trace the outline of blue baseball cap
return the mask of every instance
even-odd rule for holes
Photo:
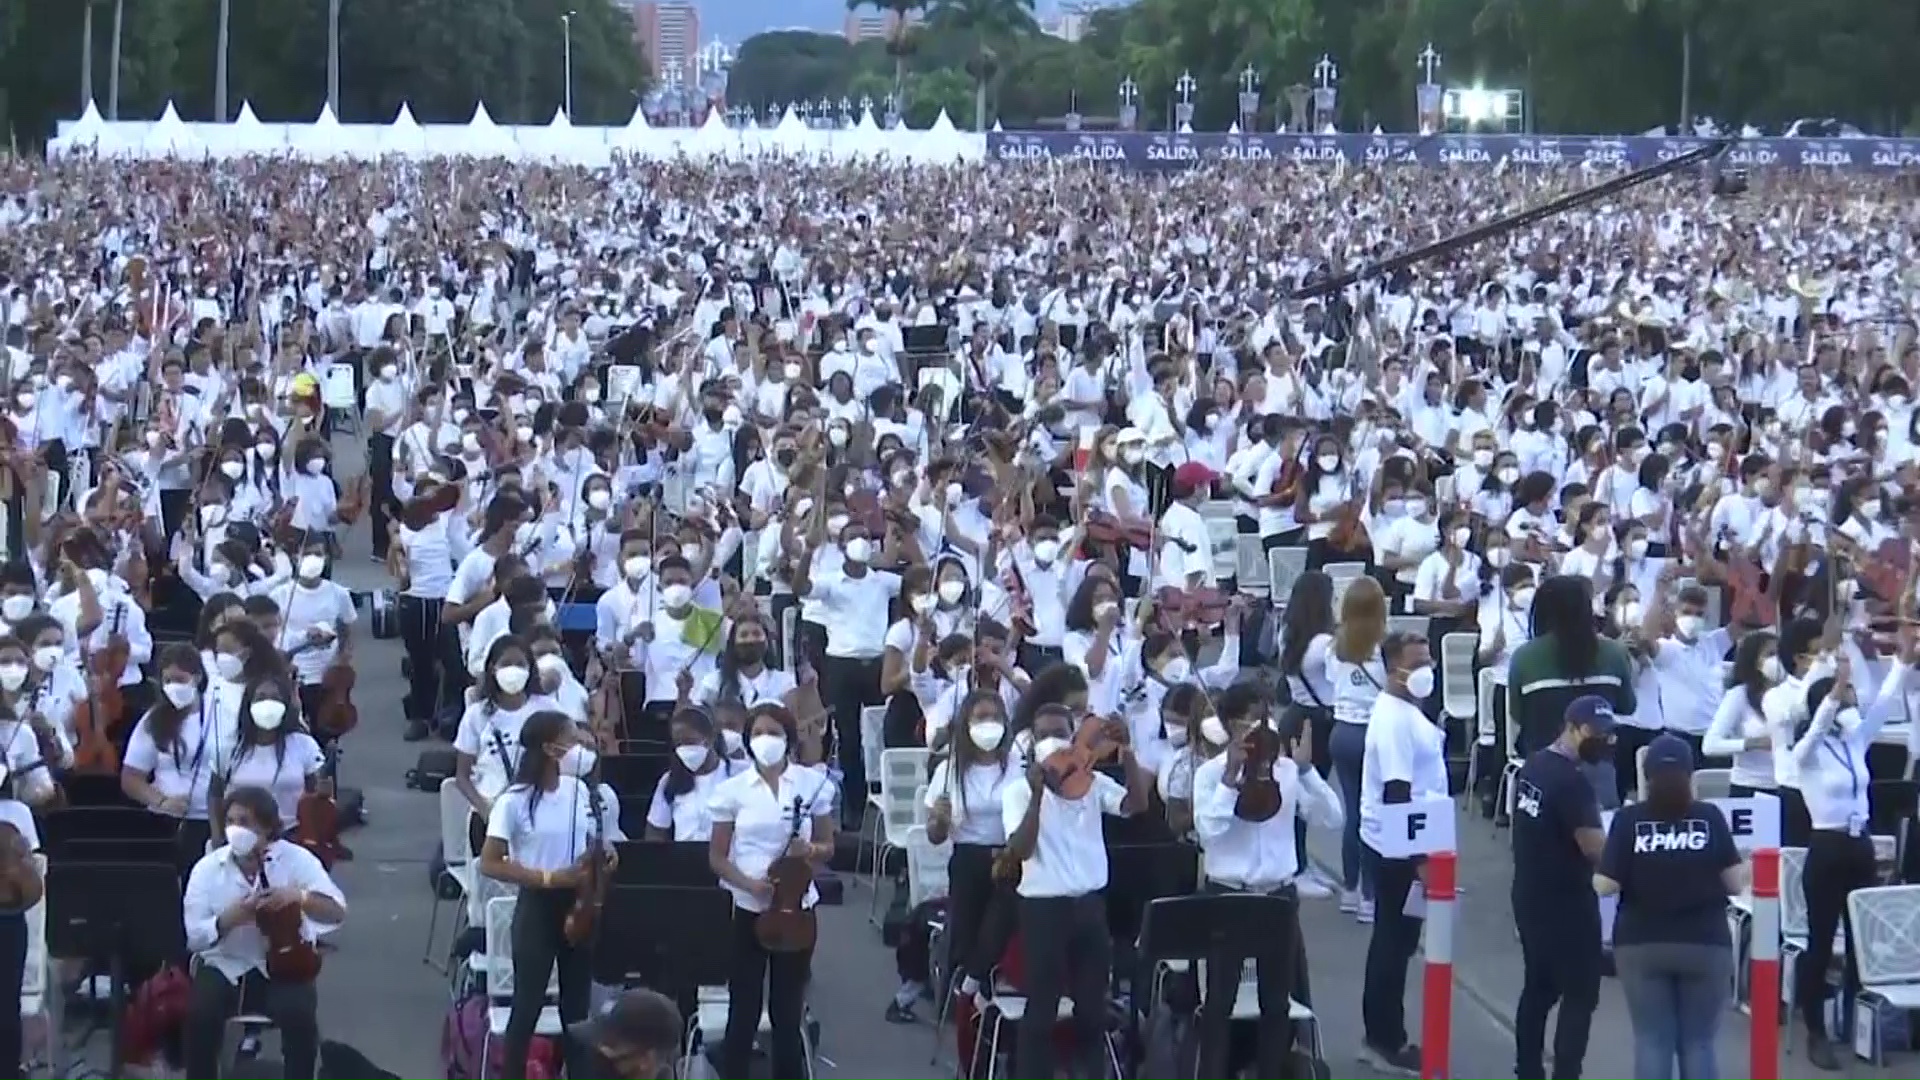
[[[1609,701],[1598,695],[1583,695],[1569,703],[1564,714],[1565,723],[1570,726],[1586,727],[1601,735],[1611,733],[1617,724],[1617,719]]]
[[[1647,747],[1643,764],[1644,771],[1649,775],[1659,772],[1673,772],[1692,773],[1694,766],[1693,751],[1688,742],[1676,735],[1664,732],[1651,741]]]

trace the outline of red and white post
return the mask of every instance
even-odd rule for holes
[[[1780,853],[1777,847],[1756,848],[1752,854],[1749,1005],[1750,1011],[1750,1077],[1754,1080],[1780,1080],[1780,1032],[1781,974],[1780,951]]]
[[[1425,891],[1427,896],[1422,997],[1421,1040],[1421,1073],[1423,1080],[1446,1080],[1450,1075],[1450,1044],[1452,1001],[1454,920],[1456,896],[1457,854],[1451,850],[1429,854],[1426,864]]]

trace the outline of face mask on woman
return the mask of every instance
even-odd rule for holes
[[[249,715],[256,727],[263,731],[271,732],[277,730],[281,725],[288,708],[285,703],[273,700],[260,700],[252,703],[249,708]]]
[[[968,733],[976,748],[984,752],[994,752],[1000,746],[1005,734],[1005,724],[996,719],[974,721],[969,726]]]
[[[772,768],[785,760],[787,752],[787,742],[783,735],[761,734],[753,737],[749,743],[754,760],[763,768]]]
[[[519,665],[504,665],[495,670],[495,683],[504,694],[513,695],[520,693],[525,687],[529,679],[529,669]]]
[[[597,753],[583,745],[575,744],[567,749],[560,760],[560,769],[564,775],[578,778],[587,776],[593,769],[597,761]]]

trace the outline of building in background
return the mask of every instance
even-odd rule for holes
[[[886,40],[894,36],[900,26],[900,14],[893,11],[879,11],[868,8],[861,8],[847,12],[844,20],[843,31],[846,41],[851,44],[874,40]],[[916,25],[922,21],[921,15],[916,11],[909,18],[908,26]]]
[[[1070,43],[1078,42],[1088,31],[1092,15],[1105,8],[1119,6],[1111,0],[1070,0],[1061,5],[1058,13],[1049,17],[1043,17],[1038,21],[1042,32]]]
[[[668,81],[668,72],[678,70],[684,76],[690,69],[700,48],[700,18],[696,5],[688,0],[637,0],[632,9],[636,40],[644,52],[656,83]]]

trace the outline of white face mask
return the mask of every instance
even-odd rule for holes
[[[662,602],[669,609],[678,610],[686,608],[691,604],[693,595],[692,588],[682,583],[675,583],[662,588]]]
[[[1783,681],[1786,675],[1784,668],[1777,654],[1766,657],[1761,666],[1761,673],[1768,681],[1777,683]]]
[[[1005,724],[996,720],[973,722],[968,730],[975,747],[986,752],[993,752],[1000,746],[1005,734]]]
[[[1493,450],[1474,450],[1473,455],[1473,462],[1475,466],[1483,470],[1489,468],[1493,463],[1495,456]]]
[[[244,858],[252,855],[259,846],[259,835],[250,829],[239,825],[228,825],[225,829],[225,837],[227,845],[235,856]]]
[[[1216,716],[1209,716],[1202,719],[1200,725],[1200,733],[1203,740],[1210,745],[1217,747],[1226,745],[1229,740],[1229,734],[1222,720]]]
[[[1191,662],[1184,656],[1177,656],[1163,664],[1161,671],[1162,678],[1166,681],[1172,683],[1178,683],[1187,679],[1191,673]]]
[[[0,688],[11,693],[19,690],[26,680],[29,670],[27,664],[6,664],[0,666]]]
[[[837,540],[848,523],[849,519],[846,514],[830,515],[827,521],[827,532],[829,537]]]
[[[1137,447],[1128,447],[1123,451],[1122,458],[1127,465],[1136,465],[1141,463],[1145,457],[1145,451]]]
[[[1109,600],[1100,602],[1094,605],[1093,612],[1096,620],[1110,617],[1119,609],[1116,602]]]
[[[782,735],[762,734],[753,737],[750,741],[751,752],[756,762],[763,768],[772,768],[785,760],[787,752],[787,741]]]
[[[1033,544],[1032,553],[1035,561],[1043,565],[1051,564],[1057,557],[1059,553],[1059,545],[1057,541],[1051,540],[1043,540]]]
[[[643,577],[651,570],[651,559],[647,556],[633,556],[626,559],[622,564],[622,568],[627,578],[636,580]]]
[[[481,443],[477,436],[470,432],[462,435],[461,440],[461,445],[464,452],[469,455],[477,455],[481,450]]]
[[[381,381],[386,382],[390,382],[396,379],[398,374],[397,366],[391,365],[384,365],[379,370],[378,376]]]
[[[1189,740],[1189,730],[1185,724],[1169,720],[1163,720],[1162,728],[1164,736],[1169,745],[1177,749],[1185,747]]]
[[[313,476],[318,476],[322,474],[326,466],[326,462],[324,458],[314,458],[307,461],[305,465],[305,470],[308,475]]]
[[[1499,470],[1497,474],[1497,479],[1501,484],[1510,486],[1516,483],[1519,478],[1519,469],[1509,466]]]
[[[723,728],[720,733],[723,748],[728,756],[737,756],[742,750],[745,743],[741,733],[729,728]]]
[[[276,731],[281,725],[288,708],[285,703],[271,700],[260,700],[252,703],[249,708],[249,715],[256,727],[264,731]]]
[[[1471,537],[1471,529],[1462,527],[1452,530],[1451,536],[1451,540],[1454,546],[1461,548],[1465,548],[1469,542]]]
[[[1497,569],[1505,567],[1510,561],[1510,551],[1505,548],[1495,548],[1486,552],[1485,558],[1489,565]]]
[[[14,594],[0,601],[0,617],[4,617],[9,622],[16,623],[25,619],[33,613],[35,606],[34,598],[28,595]]]
[[[675,754],[678,759],[688,770],[696,772],[705,766],[711,754],[711,749],[707,745],[694,744],[675,747]]]
[[[1409,693],[1414,699],[1425,699],[1432,694],[1435,682],[1435,676],[1433,668],[1429,665],[1415,670],[1407,675],[1406,686]]]
[[[1880,500],[1875,499],[1865,501],[1860,504],[1860,512],[1864,518],[1871,520],[1879,518],[1882,508]]]
[[[939,602],[949,605],[957,604],[965,594],[965,583],[955,579],[948,579],[940,583],[938,587]]]
[[[176,708],[183,709],[189,706],[198,698],[198,688],[193,683],[166,682],[163,687],[164,697]]]
[[[597,510],[604,510],[610,505],[611,499],[610,492],[605,489],[596,488],[587,492],[586,501],[591,508]]]
[[[536,667],[544,680],[556,680],[566,672],[567,668],[565,660],[557,654],[550,653],[539,656],[535,662]]]
[[[798,380],[802,375],[802,369],[800,364],[789,363],[784,366],[783,371],[784,377],[789,380]]]
[[[229,460],[221,463],[219,467],[222,474],[231,479],[237,480],[245,474],[245,467],[243,463],[238,461]]]
[[[840,448],[846,445],[849,437],[846,428],[835,426],[828,430],[828,441],[834,448]]]
[[[298,567],[299,576],[306,580],[318,580],[325,569],[326,561],[324,557],[319,555],[306,555],[301,557]]]
[[[1535,588],[1531,585],[1524,585],[1513,590],[1511,597],[1515,608],[1523,611],[1530,609],[1535,593]]]
[[[1056,737],[1049,737],[1038,741],[1034,746],[1034,755],[1033,760],[1037,762],[1044,762],[1060,751],[1067,749],[1070,744],[1067,739]]]
[[[35,667],[42,672],[50,672],[58,663],[64,655],[65,650],[62,646],[54,645],[37,647],[33,652],[32,661]]]
[[[1698,638],[1704,628],[1705,620],[1703,616],[1692,614],[1685,614],[1675,617],[1675,628],[1679,636],[1690,641]]]
[[[1322,472],[1334,472],[1339,468],[1340,460],[1337,455],[1329,454],[1322,454],[1317,457],[1317,463]]]
[[[597,761],[597,753],[582,745],[577,744],[568,748],[560,760],[560,768],[564,775],[575,777],[585,777],[591,772]]]
[[[1639,559],[1646,557],[1649,547],[1649,541],[1644,538],[1636,538],[1628,542],[1628,554],[1630,558]]]
[[[930,594],[920,594],[913,597],[911,607],[915,614],[923,616],[931,613],[937,606],[938,600]]]
[[[846,561],[857,564],[867,564],[872,555],[872,548],[871,541],[864,537],[856,537],[845,544],[844,553]]]
[[[526,686],[529,679],[529,671],[526,667],[518,665],[506,665],[495,670],[495,683],[504,694],[513,695],[520,693]]]
[[[1629,601],[1620,605],[1617,621],[1623,628],[1628,628],[1638,626],[1644,617],[1644,609],[1638,601]]]
[[[215,671],[222,678],[230,682],[239,679],[244,669],[244,661],[237,655],[223,652],[215,655]]]

